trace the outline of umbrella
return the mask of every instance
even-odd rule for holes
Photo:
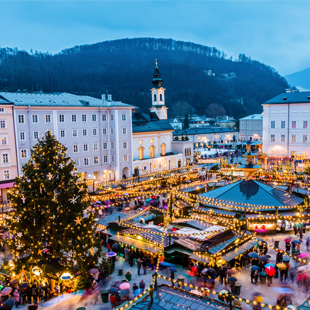
[[[124,193],[124,195],[128,196],[129,194],[128,193]]]
[[[269,231],[266,229],[254,229],[255,232],[260,233],[265,233]]]
[[[303,254],[298,255],[298,258],[301,258],[306,257],[310,254],[306,253],[301,253]]]
[[[4,296],[8,295],[12,292],[12,288],[11,287],[7,287],[5,288],[1,291],[1,295]]]
[[[24,288],[29,287],[29,284],[25,282],[25,283],[20,284],[19,287],[20,289]]]
[[[196,266],[192,266],[191,268],[190,266],[191,271],[196,274],[198,273],[198,267]]]
[[[274,268],[270,266],[266,268],[265,269],[266,274],[270,276],[274,276],[276,271],[275,268]]]
[[[291,288],[285,287],[274,287],[271,289],[280,294],[293,294],[294,292]]]
[[[8,283],[10,284],[14,284],[19,282],[19,279],[15,278],[17,279],[13,279],[13,280]]]
[[[298,240],[294,240],[293,242],[297,244],[298,244],[302,243]]]
[[[234,277],[230,277],[229,276],[228,281],[235,282],[238,280]]]
[[[136,297],[137,296],[143,292],[143,289],[136,289],[134,292],[134,296]]]
[[[304,271],[302,270],[310,269],[310,265],[303,265],[305,266],[301,266],[297,268],[299,271]]]
[[[289,262],[290,260],[290,258],[289,257],[285,257],[281,260],[284,262]]]
[[[278,263],[276,266],[280,269],[285,269],[288,267],[283,263]]]
[[[221,294],[227,294],[228,292],[229,291],[224,289],[219,292]]]
[[[150,198],[148,199],[146,199],[145,202],[149,202],[153,200]]]
[[[154,199],[157,199],[157,196],[153,196],[150,198]]]
[[[259,258],[260,261],[267,262],[268,259],[265,257],[263,256]]]
[[[116,256],[116,253],[114,252],[109,252],[109,254],[108,252],[106,256],[108,257],[108,258]]]
[[[252,265],[251,270],[255,270],[253,271],[258,270],[261,269],[257,266],[253,266]]]
[[[270,267],[268,266],[275,268],[275,265],[270,263],[269,263],[265,265],[265,268]]]
[[[3,306],[5,307],[2,309],[6,309],[8,310],[13,308],[14,304],[14,299],[9,299],[5,301]]]
[[[121,296],[125,296],[129,295],[129,289],[123,289],[125,290],[121,290],[120,293]]]
[[[117,250],[119,248],[119,244],[118,243],[114,243],[112,247],[113,250]]]
[[[99,272],[100,271],[96,268],[93,268],[89,270],[88,273],[93,274],[93,275]]]
[[[126,282],[123,283],[119,286],[120,290],[129,289],[130,288],[130,284]]]
[[[269,258],[267,259],[271,258],[271,255],[267,254],[263,256],[267,258]]]
[[[117,288],[113,287],[109,289],[108,292],[110,294],[114,294],[118,293],[118,292]]]
[[[257,253],[253,252],[249,253],[248,256],[252,258],[257,259],[259,258],[259,255]]]
[[[190,271],[186,271],[186,274],[192,277],[195,276],[195,273]]]
[[[287,238],[283,240],[287,243],[290,242],[291,242],[291,238]]]
[[[159,265],[163,267],[174,267],[175,265],[171,263],[165,262],[161,262]]]
[[[235,273],[236,273],[234,269],[227,269],[226,273],[230,275],[231,275]],[[211,268],[208,270],[210,271],[210,269],[212,269],[213,272],[215,272],[215,270]]]
[[[173,267],[171,267],[169,268],[167,269],[173,272],[177,272],[177,269]]]

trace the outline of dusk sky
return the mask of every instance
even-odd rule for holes
[[[219,1],[172,1],[146,1],[60,1],[0,1],[0,47],[15,47],[29,51],[31,49],[46,52],[57,53],[63,49],[76,45],[89,44],[114,39],[140,37],[171,38],[215,47],[223,51],[229,56],[237,57],[239,53],[243,53],[252,58],[274,67],[280,74],[284,75],[310,67],[310,1]]]

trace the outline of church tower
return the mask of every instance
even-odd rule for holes
[[[157,59],[156,61],[156,65],[155,70],[153,76],[152,85],[153,83],[153,88],[151,89],[152,99],[152,106],[150,109],[151,112],[155,112],[157,115],[159,119],[164,120],[162,119],[167,119],[167,109],[168,109],[165,105],[165,99],[164,95],[165,90],[162,86],[163,80],[161,77],[157,63]]]

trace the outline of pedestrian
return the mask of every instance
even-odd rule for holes
[[[235,282],[234,281],[230,281],[231,292],[234,296],[235,294]]]
[[[306,241],[306,245],[307,251],[309,251],[310,241],[310,237],[307,237]]]
[[[143,280],[141,280],[139,284],[139,288],[143,290],[143,292],[145,288],[145,284]]]
[[[111,294],[110,296],[110,300],[112,308],[112,309],[116,308],[117,301],[116,294]]]
[[[299,239],[302,243],[303,232],[302,228],[300,227],[299,229],[300,239]]]
[[[255,284],[257,284],[258,278],[258,270],[255,270],[254,273],[254,280]]]
[[[267,275],[267,285],[270,286],[271,286],[272,282],[272,279],[273,277],[269,275]]]
[[[17,309],[20,304],[20,295],[18,290],[17,288],[14,292],[14,295],[13,293],[15,304],[15,306]]]
[[[298,230],[296,226],[294,226],[294,234],[297,235]]]
[[[273,236],[271,240],[272,240],[272,244],[274,247],[275,243],[275,240]]]
[[[220,281],[222,284],[223,285],[224,285],[224,281],[226,286],[226,271],[227,271],[225,266],[221,266],[220,273]]]
[[[173,271],[171,269],[170,276],[172,285],[174,288],[174,279],[175,275]]]
[[[138,288],[138,287],[135,282],[133,285],[132,291],[133,291],[134,294],[135,292]]]
[[[108,252],[111,252],[111,246],[109,242],[107,245]]]
[[[139,257],[137,261],[138,275],[140,275],[140,271],[142,263],[141,265],[141,260]]]
[[[285,247],[286,247],[286,251],[289,255],[291,246],[290,242],[286,242]]]
[[[145,257],[142,261],[143,271],[144,271],[144,275],[146,275],[147,262]]]
[[[58,297],[60,290],[60,286],[57,284],[55,287],[55,292]]]

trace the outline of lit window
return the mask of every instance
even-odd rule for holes
[[[84,165],[87,166],[89,165],[89,158],[84,158]]]
[[[46,123],[50,123],[51,121],[51,115],[47,114],[46,116],[45,114],[45,121]]]
[[[108,149],[108,144],[109,143],[105,142],[103,144],[103,149],[106,150]]]
[[[34,123],[38,123],[38,115],[32,115],[32,122]]]
[[[104,114],[102,116],[102,121],[107,121],[107,116],[108,115]]]
[[[92,132],[93,136],[97,136],[97,129],[95,128],[93,128]]]
[[[303,143],[307,143],[307,135],[303,135]]]
[[[281,135],[281,142],[285,142],[285,135]]]
[[[127,142],[123,142],[123,149],[127,149]]]
[[[21,149],[21,157],[23,158],[27,158],[27,150],[23,149],[22,151]]]
[[[122,132],[124,136],[125,135],[127,134],[127,128],[122,128]]]
[[[104,163],[107,163],[108,161],[108,156],[106,155],[104,155],[103,158]]]
[[[271,142],[275,142],[275,135],[271,135]]]
[[[33,137],[36,141],[39,137],[39,132],[38,131],[34,131],[33,133]]]
[[[63,138],[65,137],[65,130],[60,130],[60,137]]]
[[[292,128],[296,128],[296,121],[292,121]]]
[[[73,129],[72,131],[72,135],[73,137],[77,137],[78,135],[78,130],[77,129]]]
[[[18,122],[20,123],[24,123],[24,115],[18,115]]]
[[[295,143],[296,141],[296,135],[292,135],[292,142]]]
[[[59,115],[59,122],[64,122],[65,119],[64,115]]]
[[[92,115],[92,121],[95,122],[96,122],[96,115]]]
[[[166,155],[166,144],[164,143],[162,144],[161,145],[161,154],[162,156]]]
[[[82,115],[82,121],[85,122],[86,122],[86,118],[87,120],[86,115]]]
[[[20,141],[24,141],[25,139],[25,132],[20,132],[19,137],[20,135]]]
[[[150,148],[150,157],[153,158],[155,157],[155,147],[153,144]]]
[[[72,115],[72,122],[76,122],[77,120],[77,115]]]
[[[154,139],[153,138],[149,141],[152,143],[154,143]]]
[[[93,151],[98,151],[98,143],[94,143],[93,146]]]
[[[122,121],[126,121],[126,114],[122,114]]]
[[[139,140],[139,144],[142,145],[143,144],[143,140],[141,140],[143,139]]]
[[[10,170],[4,170],[3,174],[4,172],[4,179],[10,179]]]
[[[303,127],[305,130],[308,126],[307,127],[308,123],[307,121],[303,121]]]
[[[83,129],[82,134],[84,135],[82,136],[87,136],[87,129]]]
[[[107,135],[107,128],[103,128],[102,130],[102,134],[105,135]]]
[[[7,137],[2,137],[1,140],[1,144],[3,145],[7,145]]]
[[[142,160],[144,157],[144,149],[142,146],[138,148],[140,149],[138,150],[139,152],[139,160]]]
[[[97,156],[95,157],[94,158],[94,164],[98,164],[99,162],[99,157]]]
[[[4,163],[4,164],[9,162],[9,157],[7,153],[3,154],[2,155],[2,163]]]
[[[84,144],[83,147],[84,152],[88,152],[88,144]]]
[[[73,145],[73,151],[74,153],[78,153],[79,149],[78,145]]]
[[[128,160],[128,155],[124,155],[123,158],[124,162],[127,162]]]

